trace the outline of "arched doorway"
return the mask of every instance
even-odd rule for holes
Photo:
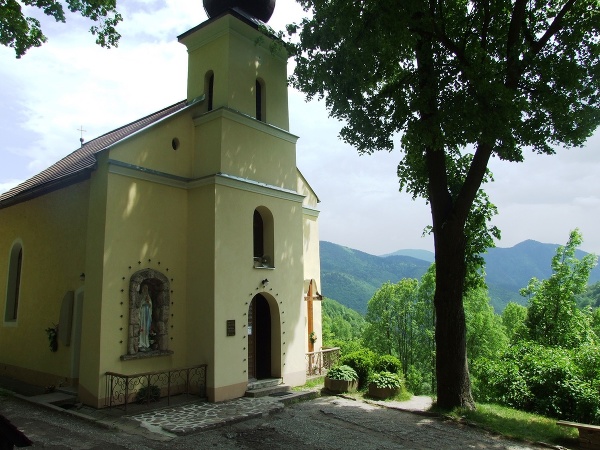
[[[249,307],[248,316],[248,379],[259,379],[270,378],[273,376],[272,371],[272,337],[271,314],[269,303],[267,299],[261,294],[257,294],[253,299]]]

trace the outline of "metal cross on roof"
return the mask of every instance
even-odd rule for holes
[[[87,130],[84,130],[82,124],[79,129],[76,129],[81,132],[80,139],[81,146],[83,146],[84,139],[83,136],[83,132],[87,132]]]

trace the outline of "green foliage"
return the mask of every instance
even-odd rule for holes
[[[409,391],[415,395],[428,395],[433,393],[432,384],[426,380],[424,376],[416,367],[411,365],[408,369],[406,376],[406,386]]]
[[[493,308],[490,304],[490,300],[485,287],[477,287],[467,291],[464,298],[464,303],[467,332],[467,354],[470,361],[483,357],[492,358],[506,348],[508,341],[500,316],[495,313]]]
[[[474,391],[479,400],[485,402],[494,402],[531,412],[557,418],[587,423],[600,423],[600,395],[598,391],[598,378],[589,380],[594,374],[589,365],[595,363],[594,358],[582,357],[584,361],[577,359],[578,350],[571,350],[555,347],[547,347],[531,342],[523,342],[509,348],[498,360],[478,360],[473,369],[477,387]]]
[[[395,284],[385,283],[374,295],[368,303],[366,319],[367,323],[363,336],[365,345],[380,354],[386,354],[398,357],[402,363],[402,371],[405,375],[410,365],[418,365],[424,373],[432,370],[433,352],[433,329],[434,325],[433,312],[433,299],[435,268],[433,264],[420,281],[413,279],[404,279]]]
[[[323,346],[335,346],[333,341],[351,341],[360,339],[366,323],[364,318],[358,312],[346,307],[334,300],[325,297],[322,302],[322,322]]]
[[[400,389],[403,385],[403,380],[401,376],[396,373],[385,372],[380,372],[374,373],[369,377],[368,382],[374,384],[376,387],[381,388]]]
[[[154,402],[158,401],[160,398],[161,391],[159,387],[155,385],[144,386],[144,387],[140,388],[136,394],[135,400],[137,403]]]
[[[399,374],[403,373],[403,369],[401,361],[396,357],[392,355],[382,355],[377,358],[373,368],[375,372],[389,372]]]
[[[569,348],[576,347],[594,340],[595,336],[592,331],[592,320],[591,311],[580,311],[576,305],[575,296],[585,292],[590,272],[597,262],[597,256],[589,254],[578,260],[575,256],[576,249],[582,242],[581,233],[577,229],[571,232],[566,246],[558,248],[556,254],[552,259],[551,265],[553,273],[549,279],[541,281],[534,278],[530,281],[529,285],[521,291],[523,296],[529,296],[529,303],[526,323],[529,338],[544,345],[559,346]]]
[[[527,309],[526,307],[513,302],[509,302],[504,310],[502,314],[502,323],[505,329],[509,342],[515,342],[521,340],[525,335],[527,331],[525,324],[525,322],[527,315]]]
[[[333,380],[356,381],[358,380],[358,375],[355,370],[351,367],[347,365],[339,365],[330,369],[327,373],[327,377]]]
[[[16,0],[6,0],[0,3],[0,44],[9,47],[14,48],[17,58],[21,58],[31,47],[38,47],[48,40],[42,31],[40,21],[33,17],[25,17],[22,8],[22,3]],[[90,31],[96,38],[96,43],[107,48],[117,46],[120,36],[116,29],[117,24],[122,20],[122,16],[116,9],[116,0],[67,0],[68,11],[78,12],[83,16],[98,24],[91,27]],[[62,2],[55,0],[45,0],[43,1],[26,1],[25,4],[38,8],[47,16],[54,18],[56,22],[67,22]]]
[[[347,365],[353,368],[357,372],[359,383],[359,388],[363,387],[366,383],[372,371],[375,361],[377,357],[375,353],[367,349],[362,349],[342,356],[339,361],[341,365]]]
[[[47,335],[51,352],[57,352],[58,348],[58,324],[54,324],[52,327],[48,327],[45,331]]]
[[[582,309],[586,307],[591,307],[596,308],[600,307],[600,282],[596,282],[595,284],[589,285],[584,293],[576,295],[576,299],[578,307]]]
[[[340,347],[340,353],[342,356],[351,353],[358,351],[364,348],[361,342],[356,340],[348,341],[341,340],[335,339],[328,342],[328,347]]]

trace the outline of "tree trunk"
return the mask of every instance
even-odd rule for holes
[[[445,222],[445,226],[435,231],[436,289],[434,298],[436,317],[435,337],[436,345],[437,405],[442,408],[449,409],[457,406],[474,409],[475,405],[472,398],[466,351],[466,327],[463,303],[464,280],[466,274],[465,251],[466,239],[464,235],[464,227],[459,219]]]
[[[432,221],[435,245],[436,277],[436,286],[434,300],[436,319],[435,331],[436,351],[437,405],[447,410],[459,406],[471,409],[475,407],[471,393],[466,352],[466,326],[463,305],[463,294],[466,271],[466,239],[464,231],[466,220],[485,170],[481,163],[488,161],[476,154],[472,165],[476,170],[471,170],[457,199],[453,199],[449,184],[443,135],[439,121],[438,100],[438,74],[436,70],[432,37],[428,32],[423,32],[416,42],[415,52],[419,85],[419,119],[422,129],[428,132],[423,146],[428,178],[428,192],[432,215]],[[421,17],[417,14],[416,19],[426,17],[428,9],[424,7]],[[423,29],[427,29],[427,19]]]

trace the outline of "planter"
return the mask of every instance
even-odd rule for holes
[[[329,391],[333,393],[338,394],[348,392],[356,392],[358,385],[358,381],[336,380],[329,379],[328,377],[325,377],[324,384],[325,382],[325,388]]]
[[[381,399],[385,399],[393,397],[399,393],[400,388],[381,388],[376,386],[374,383],[369,384],[368,392],[369,396]]]

